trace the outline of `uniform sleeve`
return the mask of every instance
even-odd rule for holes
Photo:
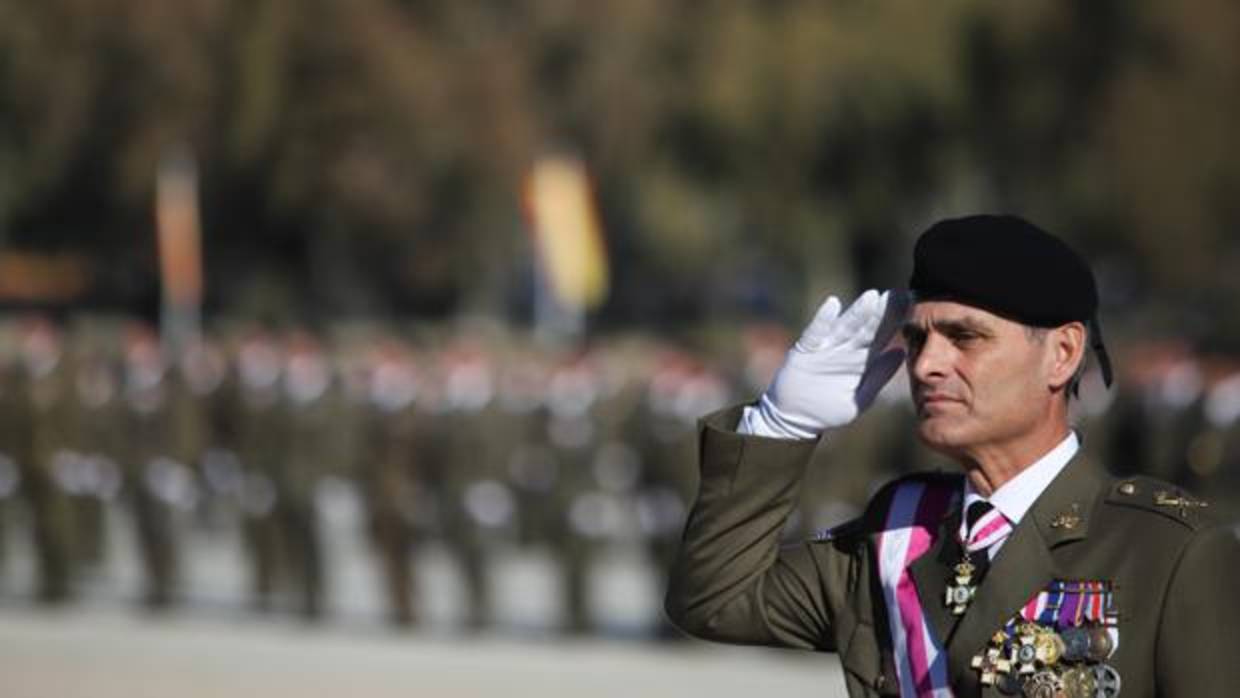
[[[829,588],[843,588],[850,577],[855,578],[855,560],[828,544],[802,544],[780,549],[779,536],[798,499],[802,479],[817,441],[791,441],[736,434],[732,429],[741,411],[735,408],[706,417],[701,429],[700,447],[701,479],[698,497],[689,516],[680,549],[671,571],[665,607],[670,619],[685,632],[700,638],[724,642],[829,650],[834,649]]]
[[[1221,698],[1235,695],[1240,682],[1240,664],[1235,653],[1240,645],[1240,542],[1230,528],[1214,527],[1197,531],[1183,550],[1165,600],[1156,648],[1158,696],[1192,696],[1200,698]]]

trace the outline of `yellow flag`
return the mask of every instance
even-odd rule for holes
[[[606,299],[609,287],[609,268],[603,237],[586,168],[578,159],[564,156],[548,156],[537,161],[530,170],[525,183],[525,201],[535,248],[545,280],[557,301],[569,309],[584,310],[596,308]]]

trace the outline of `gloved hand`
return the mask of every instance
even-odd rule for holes
[[[903,322],[908,302],[904,291],[881,292],[869,289],[841,314],[840,300],[832,295],[820,307],[800,338],[788,352],[784,362],[757,405],[745,408],[737,432],[780,438],[813,439],[827,429],[842,426],[852,421],[869,406],[904,360],[904,350],[887,346]]]

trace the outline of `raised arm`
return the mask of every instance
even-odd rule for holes
[[[890,303],[891,294],[869,291],[841,314],[839,300],[830,297],[819,309],[757,405],[723,411],[704,419],[700,434],[701,484],[670,579],[666,609],[673,622],[690,634],[717,641],[833,650],[835,614],[862,575],[859,542],[844,538],[780,548],[779,535],[797,502],[805,470],[822,431],[850,423],[868,406],[902,361],[903,353],[887,346],[904,313],[902,303]]]

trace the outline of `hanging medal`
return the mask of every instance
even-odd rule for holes
[[[967,552],[960,562],[954,566],[954,580],[950,582],[946,590],[945,602],[954,615],[963,615],[976,593],[977,588],[973,578],[976,568],[970,561]]]
[[[959,537],[961,560],[953,567],[953,576],[949,581],[945,594],[945,603],[954,615],[963,615],[976,594],[980,576],[979,565],[988,562],[989,549],[1006,538],[1012,531],[1011,524],[1000,511],[985,501],[975,501],[969,508],[966,518],[968,525],[962,527]],[[972,559],[975,554],[982,556],[976,565]]]

